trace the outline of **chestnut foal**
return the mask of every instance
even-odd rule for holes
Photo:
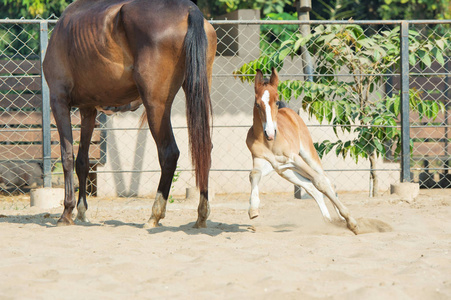
[[[252,154],[253,162],[253,168],[250,175],[251,190],[249,216],[252,220],[259,215],[258,209],[260,201],[258,191],[258,184],[261,177],[275,171],[282,177],[291,182],[304,188],[316,201],[324,218],[331,220],[329,212],[324,202],[323,194],[329,198],[340,215],[346,220],[348,229],[358,235],[358,226],[356,221],[350,214],[348,210],[338,199],[332,185],[326,176],[308,130],[305,124],[299,115],[289,108],[278,108],[278,72],[273,68],[270,80],[264,80],[262,71],[258,70],[255,79],[255,101],[253,111],[253,126],[249,129],[246,141],[248,147]]]

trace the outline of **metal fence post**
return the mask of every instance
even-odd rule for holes
[[[43,63],[48,43],[48,21],[44,20],[40,22],[40,51],[41,73],[42,115],[42,140],[43,162],[43,179],[44,187],[51,187],[52,184],[51,179],[51,142],[50,119],[50,108],[49,89],[44,75],[43,68]]]
[[[410,169],[410,139],[409,98],[409,42],[408,37],[409,23],[405,21],[401,22],[400,38],[401,44],[400,42],[401,74],[401,148],[401,182],[411,182]]]
[[[313,82],[313,65],[312,58],[306,46],[301,46],[301,54],[303,66],[303,71],[305,75],[305,81]],[[312,9],[311,0],[300,0],[296,2],[296,7],[298,15],[298,20],[303,21],[310,21],[309,13]],[[311,33],[311,28],[309,24],[299,25],[299,30],[302,36],[306,36]],[[302,198],[302,189],[299,185],[294,185],[294,196],[297,200]],[[310,195],[306,196],[303,197],[308,199]]]

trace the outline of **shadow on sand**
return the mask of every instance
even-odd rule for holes
[[[147,229],[150,234],[157,234],[163,232],[183,232],[188,235],[196,235],[203,234],[211,236],[216,236],[226,232],[238,233],[239,232],[252,232],[251,226],[246,224],[228,224],[215,222],[211,221],[207,221],[207,228],[193,228],[195,222],[191,222],[187,224],[176,227],[174,226],[162,226],[154,228]]]
[[[183,232],[188,235],[207,234],[205,235],[216,236],[225,232],[246,232],[253,231],[251,225],[241,224],[229,224],[207,221],[207,228],[194,228],[194,222],[179,226],[165,226],[160,224],[160,227],[155,228],[145,229],[151,234],[155,234],[163,232]],[[30,215],[10,215],[0,214],[0,223],[23,224],[21,225],[33,224],[49,228],[55,227],[60,216],[60,214],[40,213],[38,214]],[[143,223],[136,223],[124,222],[117,220],[105,220],[107,221],[97,223],[83,222],[75,220],[75,226],[95,227],[106,226],[104,225],[115,227],[128,226],[138,228],[143,228]]]

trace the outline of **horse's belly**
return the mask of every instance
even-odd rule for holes
[[[122,79],[113,80],[115,79],[100,76],[96,78],[97,86],[89,86],[82,84],[75,84],[74,88],[71,94],[71,105],[79,107],[88,106],[121,106],[129,103],[139,98],[139,94],[136,86],[133,81]]]

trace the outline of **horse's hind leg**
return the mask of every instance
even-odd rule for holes
[[[317,204],[324,218],[331,222],[331,217],[324,200],[323,194],[319,191],[309,179],[305,178],[296,172],[292,170],[286,170],[279,174],[284,178],[296,185],[298,185],[305,189],[306,192],[313,197]]]
[[[182,83],[183,77],[171,76],[171,65],[168,64],[160,66],[156,63],[160,60],[155,55],[154,60],[141,64],[145,70],[140,70],[140,66],[137,67],[134,76],[144,105],[146,110],[149,127],[157,147],[159,161],[161,169],[161,174],[155,200],[152,209],[152,214],[145,227],[157,227],[159,220],[165,217],[166,205],[180,153],[174,137],[170,118],[172,102]],[[158,75],[163,70],[170,73],[167,77]],[[168,83],[170,77],[172,81]]]
[[[332,185],[327,177],[323,174],[318,173],[312,177],[312,181],[317,189],[328,197],[339,212],[340,215],[346,220],[348,229],[349,229],[357,235],[359,230],[358,225],[356,221],[350,214],[348,209],[341,203],[337,197]]]
[[[51,106],[60,137],[61,155],[64,177],[65,186],[64,207],[63,213],[57,223],[58,226],[63,225],[70,225],[74,224],[72,217],[72,213],[75,206],[74,190],[73,169],[74,165],[73,144],[72,129],[71,127],[70,110],[67,99],[67,95],[63,94],[59,95],[51,94]]]
[[[81,131],[80,144],[76,161],[76,171],[79,181],[79,194],[77,206],[78,213],[77,215],[77,219],[84,222],[88,222],[86,215],[86,211],[88,207],[86,196],[86,184],[89,171],[89,148],[92,135],[95,124],[95,120],[97,113],[96,109],[88,108],[80,109],[81,119]]]

